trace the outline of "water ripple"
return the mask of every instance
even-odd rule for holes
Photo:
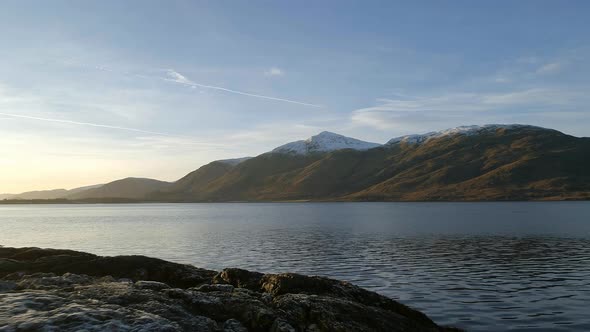
[[[590,204],[534,204],[529,203],[467,204],[411,204],[229,204],[92,206],[0,207],[0,244],[15,246],[29,245],[68,248],[103,254],[143,254],[218,270],[227,267],[238,267],[266,272],[290,271],[331,277],[346,280],[389,296],[425,312],[438,323],[453,325],[476,331],[540,331],[590,331],[590,325],[590,222]]]

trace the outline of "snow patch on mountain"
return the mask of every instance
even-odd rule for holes
[[[363,141],[326,131],[324,131],[305,140],[295,141],[278,147],[271,151],[273,153],[280,153],[299,154],[303,155],[311,153],[322,152],[327,152],[344,149],[365,150],[381,146],[381,144]]]
[[[490,124],[486,125],[478,125],[462,126],[439,131],[415,135],[407,135],[394,138],[387,142],[386,145],[391,145],[400,143],[419,144],[435,138],[446,137],[444,136],[462,135],[471,136],[495,131],[499,129],[511,129],[534,128],[540,128],[535,126],[516,124]]]
[[[241,158],[235,158],[231,159],[217,160],[217,162],[218,162],[231,165],[232,166],[234,166],[241,163],[242,162],[250,159],[254,157],[243,157]]]

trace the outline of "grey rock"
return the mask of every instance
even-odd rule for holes
[[[24,275],[17,284],[17,289],[49,289],[70,287],[77,284],[87,284],[93,281],[93,278],[85,275],[79,275],[70,273],[66,273],[61,276],[57,276],[52,273],[35,273],[30,275]]]
[[[234,319],[228,319],[223,325],[223,331],[226,332],[248,332],[248,331],[238,320]]]
[[[260,289],[260,285],[261,279],[265,275],[261,273],[248,271],[243,269],[232,268],[225,269],[213,277],[213,283],[231,284],[235,287],[256,290]]]
[[[205,285],[198,286],[200,287],[193,289],[200,292],[225,292],[230,293],[234,290],[234,286],[227,284],[205,284]]]
[[[321,277],[311,277],[295,274],[265,274],[239,269],[226,269],[219,273],[141,256],[102,257],[70,251],[32,248],[0,248],[0,331],[7,331],[216,331],[271,331],[275,332],[314,331],[453,331],[453,329],[438,326],[423,314],[393,300],[348,283]]]
[[[0,280],[0,292],[5,292],[14,290],[17,286],[18,285],[14,282],[10,281],[6,281]]]
[[[292,326],[286,321],[282,319],[276,319],[271,328],[270,332],[296,332],[296,329]]]
[[[149,281],[142,280],[135,282],[134,286],[137,288],[141,289],[160,290],[164,289],[171,288],[170,286],[164,283],[155,281]]]

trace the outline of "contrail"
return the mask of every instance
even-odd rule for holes
[[[0,116],[5,116],[13,118],[21,118],[25,119],[43,121],[61,123],[78,125],[87,126],[120,130],[135,132],[154,135],[172,137],[190,139],[190,137],[187,137],[176,135],[160,132],[149,131],[133,128],[100,124],[67,120],[39,117],[23,115],[7,113],[0,112]],[[216,145],[202,142],[197,142],[193,141],[192,143],[196,144],[209,145]]]
[[[156,77],[139,74],[135,74],[125,71],[117,71],[105,66],[89,65],[73,61],[68,61],[67,63],[75,65],[79,67],[84,67],[116,74],[120,74],[124,75],[133,76],[145,79],[156,79],[185,85],[193,87],[197,87],[222,91],[245,96],[289,103],[310,107],[322,108],[324,106],[282,98],[245,92],[222,87],[205,84],[197,83],[190,80],[181,74],[172,69],[167,69],[166,72],[171,78]]]
[[[174,77],[174,79],[163,78],[163,80],[176,83],[183,84],[188,86],[205,88],[210,89],[218,90],[241,95],[252,97],[284,102],[313,107],[322,108],[322,105],[313,104],[302,102],[281,98],[269,96],[256,94],[235,90],[230,89],[222,87],[203,84],[197,83],[192,81],[188,79],[184,76],[177,72],[173,70],[167,70],[168,75]]]
[[[147,131],[139,129],[124,127],[107,125],[75,121],[58,119],[47,118],[30,116],[13,114],[5,113],[0,113],[0,115],[17,118],[21,118],[28,119],[44,121],[53,122],[72,124],[96,127],[113,129],[130,131],[151,134],[166,136],[176,136],[170,134],[158,132]]]

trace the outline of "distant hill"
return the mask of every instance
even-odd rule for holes
[[[18,194],[4,194],[0,195],[0,199],[26,200],[39,200],[62,199],[74,194],[90,189],[95,188],[102,186],[102,184],[98,184],[100,185],[96,185],[81,187],[69,190],[63,189],[45,190],[35,191],[31,191]]]
[[[103,198],[114,198],[137,199],[142,199],[147,197],[150,193],[161,190],[171,185],[169,182],[143,178],[127,178],[111,182],[98,187],[85,190],[68,195],[66,198],[72,200],[77,200]]]
[[[207,188],[210,183],[226,174],[239,163],[234,160],[230,162],[222,161],[215,161],[203,166],[196,170],[188,174],[179,180],[160,190],[149,195],[150,198],[159,199],[184,201],[185,200],[192,200]]]
[[[286,144],[256,157],[215,161],[203,166],[172,183],[149,179],[129,178],[74,192],[70,191],[64,196],[63,190],[27,193],[30,200],[38,197],[107,202],[136,200],[179,202],[269,201],[306,200],[339,201],[434,201],[590,199],[590,138],[578,138],[550,129],[524,125],[489,125],[485,126],[466,126],[418,135],[410,135],[394,138],[382,145],[363,141],[328,132],[323,132],[308,139]]]
[[[68,190],[62,189],[56,189],[54,190],[49,190],[35,191],[27,192],[15,195],[14,199],[53,199],[64,198],[68,194]]]

